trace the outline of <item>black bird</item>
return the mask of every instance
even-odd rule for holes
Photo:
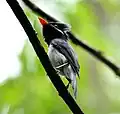
[[[39,18],[39,20],[42,25],[42,29],[43,35],[45,39],[45,41],[48,45],[48,55],[52,65],[56,70],[59,74],[65,76],[66,78],[69,82],[67,86],[68,89],[70,83],[71,83],[74,93],[75,99],[77,95],[77,86],[76,75],[80,76],[79,75],[79,73],[80,65],[79,65],[77,57],[73,49],[68,43],[68,38],[67,31],[71,31],[70,30],[69,26],[63,23],[55,22],[48,22],[42,18]]]

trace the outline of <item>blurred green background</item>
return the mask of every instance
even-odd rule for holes
[[[120,40],[119,35],[120,37],[120,1],[118,0],[49,0],[33,0],[39,7],[43,7],[43,11],[44,10],[56,18],[62,21],[71,25],[71,29],[74,34],[80,39],[88,44],[93,47],[104,52],[104,55],[108,57],[112,61],[119,66],[120,60],[120,55],[119,50],[120,46],[119,44]],[[21,63],[22,67],[18,77],[14,78],[10,78],[6,81],[0,85],[0,114],[70,114],[71,112],[63,101],[58,94],[58,93],[47,76],[34,51],[29,41],[26,40],[22,53],[18,56]],[[78,56],[81,67],[80,72],[80,79],[77,79],[78,83],[78,91],[77,102],[85,114],[120,114],[120,79],[106,66],[87,52],[81,48],[75,45],[70,42],[74,48]],[[41,32],[41,27],[39,24],[37,16],[27,8],[24,6],[25,12],[34,28],[37,32],[40,40],[47,52],[47,46],[44,42]],[[66,83],[67,83],[65,79],[61,79]],[[69,90],[72,95],[71,87]]]

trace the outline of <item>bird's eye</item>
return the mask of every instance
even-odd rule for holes
[[[57,27],[59,26],[55,25],[53,26]]]

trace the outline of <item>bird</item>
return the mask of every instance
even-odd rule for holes
[[[67,33],[67,31],[70,31],[70,27],[66,24],[58,22],[49,22],[42,18],[43,17],[38,17],[39,21],[42,26],[42,34],[46,43],[47,43],[48,47],[48,56],[52,65],[55,69],[60,75],[65,77],[68,81],[68,85],[66,86],[68,89],[69,85],[70,84],[71,84],[73,89],[73,93],[75,98],[77,97],[77,81],[76,76],[78,75],[79,78],[79,74],[80,66],[78,62],[78,58],[72,47],[68,42],[69,37]]]

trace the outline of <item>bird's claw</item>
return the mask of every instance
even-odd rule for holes
[[[55,68],[53,69],[55,69],[57,74],[59,75],[60,74],[60,70],[59,70]]]

